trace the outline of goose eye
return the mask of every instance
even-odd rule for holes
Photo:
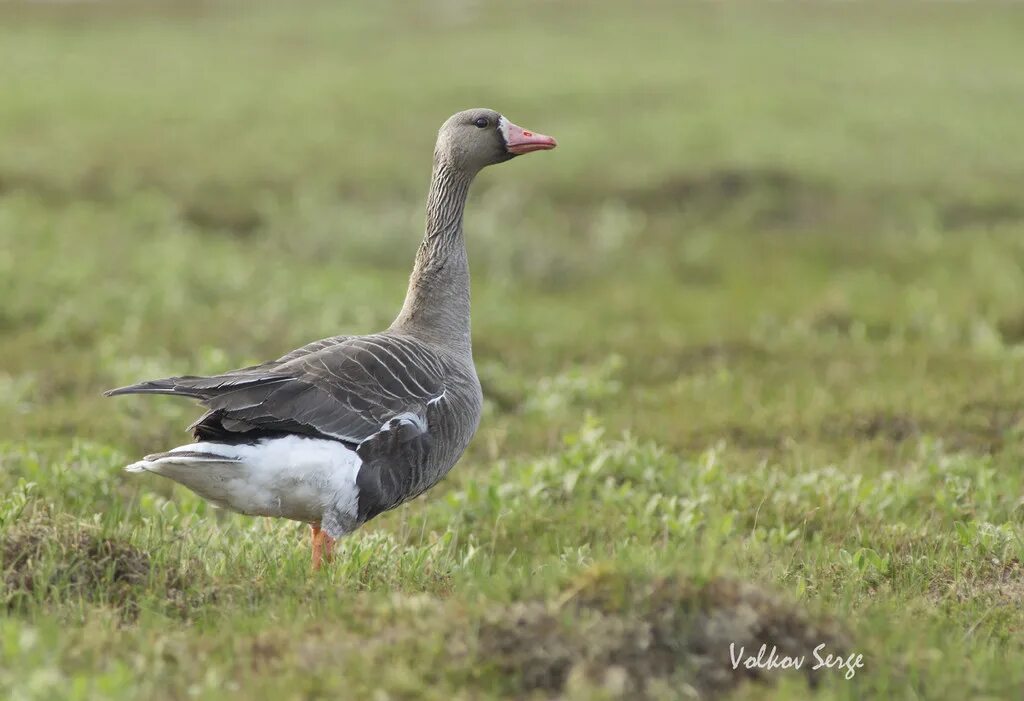
[[[484,117],[478,117],[474,122],[475,126],[482,129],[488,126],[488,119]]]

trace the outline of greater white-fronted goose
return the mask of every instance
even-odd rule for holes
[[[426,226],[401,312],[387,331],[365,336],[338,336],[310,343],[273,361],[209,377],[186,376],[148,381],[107,392],[108,396],[138,393],[169,394],[197,399],[208,411],[190,426],[196,442],[149,456],[126,467],[129,472],[152,472],[177,481],[219,507],[245,514],[287,518],[312,524],[314,569],[330,558],[333,540],[434,486],[453,467],[474,434],[481,415],[482,395],[471,351],[469,269],[462,225],[464,205],[471,182],[481,168],[510,160],[517,155],[556,147],[554,138],[524,130],[490,109],[472,109],[452,115],[439,130],[426,209]]]

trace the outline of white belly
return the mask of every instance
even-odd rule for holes
[[[169,452],[136,463],[126,468],[132,471],[149,471],[177,481],[217,506],[243,514],[279,517],[312,523],[319,523],[326,509],[334,508],[355,518],[358,495],[356,481],[361,461],[356,453],[337,441],[295,436],[262,439],[252,444],[233,445],[202,442],[178,447]]]

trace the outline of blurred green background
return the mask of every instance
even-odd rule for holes
[[[820,698],[1020,698],[1024,523],[1020,507],[1024,318],[1024,9],[1011,3],[492,3],[455,0],[423,3],[15,2],[0,4],[0,465],[6,619],[0,621],[0,686],[9,698],[300,698],[679,697],[806,698],[803,679],[772,673],[736,687],[724,646],[696,658],[692,620],[729,608],[716,593],[721,580],[755,582],[802,616],[834,622],[869,664],[854,680],[816,672]],[[488,411],[467,456],[442,486],[349,539],[338,571],[310,578],[302,528],[216,513],[183,489],[118,472],[127,460],[181,443],[195,408],[167,399],[102,400],[101,390],[160,375],[216,372],[264,360],[320,336],[380,330],[398,311],[419,236],[435,130],[451,112],[488,105],[521,125],[558,137],[559,149],[488,170],[475,183],[465,219],[473,276],[474,347]],[[599,626],[654,625],[643,602],[668,585],[686,625],[661,657]],[[582,590],[613,603],[563,613]]]

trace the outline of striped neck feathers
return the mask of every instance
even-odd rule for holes
[[[444,159],[436,157],[427,201],[425,236],[417,254],[402,310],[392,326],[393,330],[403,331],[452,350],[471,354],[470,325],[470,284],[468,260],[462,225],[464,207],[473,175],[453,166]]]

